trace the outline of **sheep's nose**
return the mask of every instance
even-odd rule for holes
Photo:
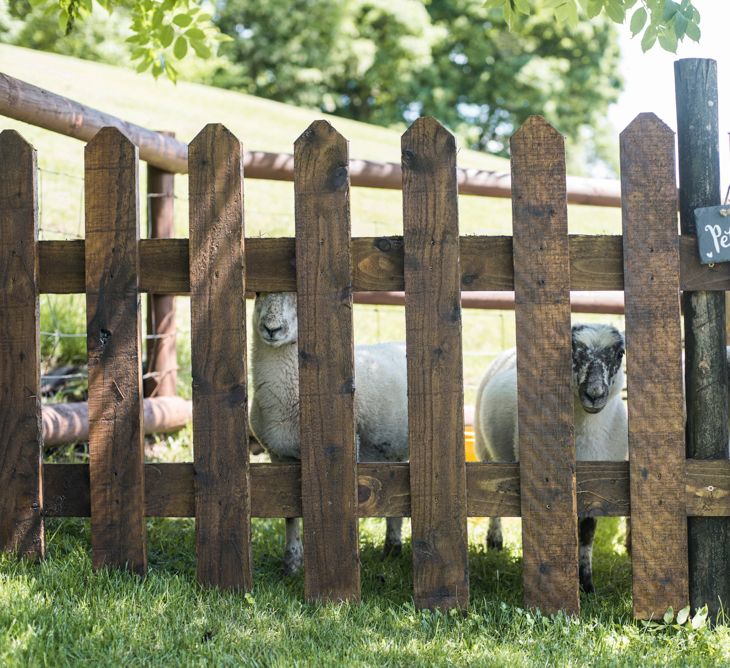
[[[281,326],[273,328],[267,327],[269,326],[264,325],[264,328],[269,338],[273,338],[273,335],[278,332],[281,331],[282,327]]]
[[[588,386],[585,391],[586,396],[594,402],[604,398],[607,393],[602,387],[598,386]]]

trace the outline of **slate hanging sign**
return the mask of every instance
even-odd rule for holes
[[[730,205],[699,208],[694,210],[697,234],[700,262],[704,264],[712,264],[720,262],[730,262]]]

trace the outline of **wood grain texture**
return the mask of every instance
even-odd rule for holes
[[[525,604],[551,614],[561,609],[573,614],[579,613],[578,547],[575,445],[571,380],[571,343],[569,255],[565,185],[565,158],[563,137],[541,117],[533,116],[511,138],[513,203],[513,231],[517,349],[518,418],[523,554],[523,576]]]
[[[620,137],[626,309],[626,330],[631,498],[633,608],[635,617],[645,619],[661,617],[670,605],[676,610],[685,606],[688,600],[687,539],[684,462],[685,455],[679,291],[679,260],[676,230],[676,194],[673,132],[653,114],[640,114],[623,132]]]
[[[300,444],[301,448],[305,591],[306,600],[360,600],[360,583],[357,507],[357,485],[354,410],[354,361],[350,237],[350,209],[347,142],[327,121],[316,121],[296,140],[294,148],[295,171],[294,175],[298,312]]]
[[[5,130],[0,135],[0,550],[31,558],[44,557],[44,527],[42,515],[42,450],[37,239],[38,235],[38,196],[36,151],[16,131]]]
[[[698,286],[683,294],[685,350],[685,380],[687,413],[686,432],[687,455],[699,459],[728,458],[728,380],[725,361],[726,337],[726,316],[724,295]],[[720,205],[721,189],[718,136],[719,125],[717,63],[708,59],[682,59],[675,62],[675,86],[677,115],[680,228],[683,234],[694,234],[696,230],[694,208]],[[716,618],[722,606],[726,608],[730,601],[730,521],[718,518],[691,519],[688,524],[690,601],[695,609],[707,604],[711,618]],[[714,266],[723,273],[730,268],[730,263],[721,263]]]
[[[466,464],[468,517],[518,517],[520,513],[519,469],[517,464],[471,463]],[[626,516],[630,514],[628,462],[577,462],[577,507],[580,516]],[[409,464],[405,464],[358,464],[358,516],[363,517],[410,516]],[[251,513],[253,517],[301,517],[301,466],[296,463],[278,464],[256,463],[250,465]],[[145,489],[146,515],[152,517],[193,517],[195,512],[193,464],[154,463],[145,465]],[[688,516],[730,517],[730,462],[726,460],[686,460],[686,507]],[[44,469],[44,515],[55,517],[89,517],[88,464],[45,464]]]
[[[419,608],[466,608],[469,600],[469,578],[467,558],[466,482],[463,434],[464,427],[458,212],[456,176],[456,147],[454,137],[433,118],[421,118],[414,122],[402,137],[404,252],[408,386],[408,409],[414,592],[415,605]]]
[[[91,504],[92,560],[94,568],[113,566],[144,574],[147,566],[144,514],[143,417],[141,382],[140,315],[138,291],[139,260],[138,255],[139,227],[138,162],[137,147],[116,128],[106,128],[99,131],[85,148],[85,278],[87,313],[87,339],[89,382],[89,437]]]
[[[623,290],[622,237],[613,235],[570,235],[571,290]],[[460,239],[462,275],[461,291],[514,290],[514,280],[511,237],[495,236],[467,236]],[[365,237],[352,239],[353,291],[403,291],[403,237],[391,237]],[[140,291],[176,295],[190,294],[187,239],[142,239],[140,243]],[[250,238],[246,242],[247,286],[250,291],[291,291],[296,290],[295,243],[293,238]],[[84,293],[84,242],[80,240],[39,242],[41,293]],[[681,285],[684,290],[730,291],[730,263],[709,266],[700,264],[697,254],[696,238],[689,234],[680,238],[681,268]]]
[[[189,146],[189,188],[192,374],[193,386],[193,441],[195,476],[197,577],[201,584],[227,589],[249,590],[253,585],[250,538],[249,456],[248,452],[245,278],[243,185],[243,150],[240,142],[222,125],[209,124],[199,133]]]

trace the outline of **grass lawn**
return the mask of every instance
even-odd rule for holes
[[[91,572],[88,523],[80,520],[56,520],[48,523],[48,559],[39,565],[20,562],[10,557],[0,557],[0,663],[9,666],[121,665],[374,666],[621,666],[715,666],[730,664],[730,632],[726,626],[696,630],[654,629],[630,621],[630,563],[619,544],[618,520],[599,521],[595,565],[598,594],[583,597],[580,618],[546,617],[522,609],[517,521],[509,523],[506,552],[495,554],[483,550],[483,524],[470,525],[471,606],[467,613],[442,614],[416,611],[411,602],[410,545],[398,560],[381,561],[383,523],[372,519],[361,523],[362,604],[316,606],[302,603],[303,577],[286,578],[280,574],[283,521],[255,520],[253,525],[256,586],[252,594],[244,596],[202,589],[195,584],[194,531],[192,520],[157,520],[148,522],[150,574],[144,579],[118,572]]]
[[[648,627],[631,620],[630,561],[622,546],[622,528],[617,520],[600,521],[595,557],[596,595],[583,598],[580,618],[544,617],[521,609],[521,559],[519,521],[506,522],[507,551],[497,554],[484,552],[485,520],[470,519],[471,606],[468,614],[419,613],[412,608],[410,543],[400,559],[384,562],[380,558],[384,529],[379,520],[361,522],[362,604],[318,607],[304,604],[302,576],[288,579],[281,574],[282,521],[254,520],[255,591],[247,597],[202,589],[195,584],[194,531],[192,520],[155,520],[148,523],[150,573],[145,579],[117,572],[91,572],[88,521],[52,520],[47,525],[48,558],[41,564],[24,563],[8,556],[0,556],[0,664],[5,665],[381,665],[507,665],[511,666],[652,665],[730,665],[730,635],[726,626],[698,630]],[[143,125],[173,131],[187,142],[208,122],[224,122],[251,150],[290,151],[295,138],[322,113],[186,83],[173,86],[123,69],[0,45],[0,70]],[[18,129],[39,150],[42,239],[83,237],[83,146],[80,142],[4,118],[2,127]],[[41,302],[44,366],[85,359],[85,338],[68,335],[84,333],[84,296],[43,296]],[[464,311],[464,366],[466,403],[473,401],[474,387],[492,355],[515,342],[513,312]],[[246,184],[246,225],[249,236],[293,235],[293,194],[291,184],[249,180]],[[368,189],[352,189],[353,235],[400,234],[401,193]],[[350,141],[351,157],[399,161],[399,132],[339,119],[330,119]],[[460,221],[463,234],[510,234],[510,201],[461,196]],[[357,342],[403,339],[405,326],[402,308],[357,306],[354,317]],[[570,206],[569,219],[572,233],[619,233],[619,210]],[[178,299],[180,394],[190,394],[189,300]],[[176,436],[160,440],[149,455],[168,461],[191,461],[189,428]],[[506,160],[464,150],[459,153],[459,165],[508,171]],[[176,225],[178,236],[187,236],[187,180],[176,178]],[[146,205],[142,193],[141,220],[145,221]],[[601,318],[621,326],[622,318]]]

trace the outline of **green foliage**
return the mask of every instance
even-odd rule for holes
[[[699,26],[700,15],[691,0],[638,0],[565,0],[547,0],[545,4],[553,10],[558,23],[576,27],[585,19],[592,19],[603,13],[616,23],[623,24],[630,14],[630,27],[633,37],[643,33],[641,40],[641,49],[645,52],[658,43],[665,50],[676,53],[678,43],[686,37],[696,42],[700,39],[701,34]],[[486,5],[491,8],[497,8],[501,10],[510,29],[519,29],[521,16],[530,16],[534,11],[534,4],[526,0],[486,0]]]
[[[512,33],[500,11],[487,8],[482,0],[435,0],[426,4],[413,0],[392,3],[385,0],[270,0],[263,6],[255,0],[220,0],[216,20],[222,31],[233,38],[221,50],[235,65],[220,70],[213,83],[273,99],[319,108],[326,112],[373,123],[398,126],[420,114],[432,114],[458,132],[468,146],[506,155],[509,134],[530,114],[543,114],[564,133],[577,140],[586,132],[592,142],[596,120],[604,117],[608,105],[616,99],[621,83],[617,75],[619,56],[613,26],[603,17],[576,26],[556,25],[549,0],[531,3],[532,11]]]
[[[100,7],[128,24],[130,33],[126,40],[131,49],[131,58],[136,64],[137,72],[150,71],[156,78],[163,74],[175,82],[179,70],[173,63],[182,60],[191,50],[204,59],[210,57],[217,48],[218,44],[227,39],[213,25],[210,14],[201,10],[200,2],[196,0],[14,0],[12,11],[16,16],[28,22],[31,17],[46,19],[44,30],[47,34],[45,41],[58,42],[61,34],[71,38],[76,31],[77,24],[87,21],[96,7]],[[56,31],[49,30],[48,21],[56,23]]]

